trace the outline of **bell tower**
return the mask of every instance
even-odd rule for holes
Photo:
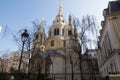
[[[44,26],[44,22],[45,21],[41,20],[39,27],[35,33],[34,34],[33,47],[36,49],[40,47],[44,42],[46,38],[46,36]]]
[[[58,7],[58,13],[54,21],[53,22],[53,23],[49,30],[49,37],[52,36],[63,36],[64,34],[64,28],[66,24],[65,18],[64,17],[62,13],[62,7],[61,2]]]

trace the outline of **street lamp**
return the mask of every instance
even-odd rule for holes
[[[18,73],[20,73],[21,66],[22,56],[23,55],[25,42],[28,40],[29,34],[28,35],[26,28],[23,33],[21,35],[22,44],[22,48],[20,57],[18,69]]]
[[[28,37],[29,37],[29,35],[26,29],[25,29],[23,33],[21,34],[21,38],[22,42],[23,42],[27,41]]]

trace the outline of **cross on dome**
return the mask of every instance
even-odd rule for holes
[[[62,5],[61,4],[62,0],[60,0],[59,3],[59,9],[58,7],[59,11],[59,14],[61,14],[62,10]]]
[[[62,0],[59,0],[59,4],[61,4]]]

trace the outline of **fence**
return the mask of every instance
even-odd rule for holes
[[[14,78],[13,80],[18,80],[19,77],[19,80],[97,80],[101,80],[101,78],[99,74],[100,73],[81,73],[83,74],[79,73],[73,73],[75,74],[70,73],[64,74],[66,73],[60,74],[47,74],[49,75],[41,74],[37,74],[33,73],[35,74],[31,73],[31,74],[29,77],[27,73],[19,73],[21,74],[13,73],[0,73],[0,80],[10,80],[11,77],[15,77]],[[82,76],[82,79],[81,78]]]
[[[81,73],[83,74],[79,73],[77,73],[71,74],[73,73],[69,73],[65,74],[49,74],[48,78],[50,78],[54,80],[97,80],[101,80],[101,78],[99,74],[100,73]],[[82,76],[82,79],[81,78]]]

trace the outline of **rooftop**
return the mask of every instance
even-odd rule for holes
[[[103,9],[108,13],[120,12],[120,2],[118,1],[110,1],[108,7],[109,8]]]

